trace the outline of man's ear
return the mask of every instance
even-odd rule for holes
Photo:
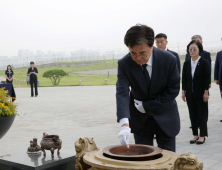
[[[168,41],[166,41],[166,46],[168,43]]]

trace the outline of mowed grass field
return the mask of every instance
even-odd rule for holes
[[[63,77],[60,81],[60,84],[57,86],[79,86],[79,80],[81,80],[81,85],[85,86],[100,85],[106,85],[105,83],[105,79],[109,80],[108,81],[107,85],[112,85],[116,84],[117,79],[117,75],[105,75],[98,75],[79,74],[79,75],[74,72],[76,72],[94,70],[100,70],[113,68],[117,68],[117,61],[119,60],[109,60],[104,61],[83,62],[55,63],[46,65],[36,66],[38,69],[38,74],[39,86],[42,87],[49,87],[53,86],[50,79],[46,78],[42,76],[44,72],[49,70],[56,69],[61,69],[68,73],[69,71],[69,77],[67,76]],[[28,68],[21,68],[17,69],[13,69],[14,73],[14,77],[18,80],[22,80],[22,81],[26,80],[27,72]],[[17,83],[13,83],[15,87],[26,87],[26,85],[18,85]],[[0,76],[5,77],[5,71],[0,71]],[[80,75],[81,75],[85,78],[80,77]]]
[[[118,64],[117,65],[118,60],[104,60],[100,61],[84,61],[78,62],[56,63],[48,64],[37,66],[39,72],[38,76],[39,84],[40,87],[51,87],[53,86],[50,79],[45,78],[42,76],[44,72],[53,69],[61,69],[65,71],[65,72],[69,72],[69,77],[67,76],[63,77],[60,81],[60,84],[57,86],[79,86],[79,80],[81,80],[81,86],[105,85],[105,79],[109,80],[108,81],[107,85],[115,85],[117,80],[117,75],[107,75],[101,74],[102,75],[95,74],[97,75],[91,74],[83,74],[81,73],[77,74],[76,72],[86,71],[101,70],[106,69],[117,68]],[[25,82],[28,68],[20,68],[18,69],[13,69],[15,75],[14,76],[17,80],[21,80]],[[16,83],[14,83],[15,88],[16,87],[27,87],[27,85],[20,85]],[[0,76],[5,77],[5,71],[0,71]],[[214,80],[212,77],[212,82],[214,82]],[[83,77],[79,76],[82,75]]]

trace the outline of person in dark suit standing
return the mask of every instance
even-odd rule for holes
[[[208,52],[203,50],[200,54],[201,58],[205,59],[209,62],[210,66],[210,73],[211,71],[211,60],[212,62],[211,58],[211,54]],[[199,35],[194,35],[191,39],[191,40],[195,40],[201,42],[199,43],[203,44],[202,37]],[[187,60],[191,59],[191,57],[187,52],[186,56],[185,61],[189,61]],[[211,88],[211,78],[210,76],[210,81],[209,88]]]
[[[14,72],[13,71],[10,64],[9,66],[8,64],[7,69],[5,72],[6,79],[6,83],[13,83]]]
[[[181,69],[181,65],[180,61],[179,56],[176,52],[172,51],[167,48],[168,41],[167,40],[167,35],[163,33],[160,33],[156,35],[155,38],[157,48],[168,51],[174,55],[176,57],[177,61],[177,67],[180,75]]]
[[[201,58],[205,59],[209,62],[210,66],[210,74],[211,72],[211,60],[212,62],[211,58],[211,54],[208,52],[203,50],[200,54]],[[199,43],[203,44],[202,37],[199,35],[195,35],[191,37],[191,40],[195,40],[201,42]],[[189,61],[187,60],[191,59],[191,57],[187,52],[186,56],[185,61]],[[209,110],[208,107],[208,103],[207,106],[207,121],[208,119],[208,114]],[[209,90],[211,87],[211,77],[210,75],[210,79]],[[192,128],[191,126],[190,128]]]
[[[175,56],[168,52],[154,47],[154,33],[153,29],[145,25],[137,25],[132,27],[126,32],[124,40],[125,45],[127,46],[130,52],[128,54],[118,61],[118,79],[116,85],[117,115],[117,120],[120,124],[121,130],[118,135],[120,141],[122,145],[129,147],[129,143],[130,133],[134,133],[135,144],[153,145],[153,139],[156,134],[156,139],[159,147],[166,150],[175,151],[175,136],[180,132],[180,119],[177,104],[175,98],[178,96],[180,88],[180,78],[177,66],[177,61]]]
[[[220,83],[220,89],[221,95],[222,97],[222,68],[221,66],[220,73],[220,80],[219,85]],[[221,122],[222,122],[222,121],[221,120]]]
[[[220,89],[220,93],[221,92],[222,80],[221,78],[222,74],[221,75],[222,71],[221,73],[222,65],[222,51],[219,51],[216,56],[215,66],[214,73],[214,79],[216,84],[219,85]],[[222,92],[221,94],[221,99],[222,97]],[[222,120],[219,121],[222,122]]]
[[[35,66],[34,68],[34,62],[32,62],[34,61],[30,62],[30,66],[31,66],[28,70],[27,75],[30,76],[31,93],[31,97],[32,97],[34,96],[33,89],[33,83],[35,87],[35,98],[36,97],[38,96],[37,83],[37,78],[38,70]]]
[[[205,141],[205,136],[208,136],[207,127],[207,102],[209,98],[209,94],[208,92],[209,86],[210,68],[209,62],[201,57],[200,54],[203,50],[202,44],[198,41],[193,40],[188,44],[187,48],[187,52],[192,58],[188,60],[184,63],[182,75],[182,98],[184,102],[187,101],[192,128],[194,138],[189,142],[192,144],[196,143],[197,144],[203,144]],[[198,135],[198,123],[200,127],[200,135]]]
[[[222,51],[219,51],[216,56],[215,66],[214,73],[214,78],[215,82],[217,85],[221,85],[220,82],[221,82],[220,78],[221,76],[221,72],[220,72],[222,65]]]

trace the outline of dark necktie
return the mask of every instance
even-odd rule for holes
[[[149,89],[151,81],[150,78],[149,74],[147,70],[147,64],[143,64],[145,65],[142,65],[143,70],[143,74],[145,79],[148,91],[149,94]]]

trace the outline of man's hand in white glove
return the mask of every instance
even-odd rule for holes
[[[140,111],[142,113],[146,113],[144,109],[142,101],[137,101],[139,100],[134,99],[134,104],[138,111]]]
[[[130,128],[126,126],[122,126],[121,129],[120,134],[119,132],[118,137],[122,145],[128,147],[129,149],[129,144],[131,129]]]

